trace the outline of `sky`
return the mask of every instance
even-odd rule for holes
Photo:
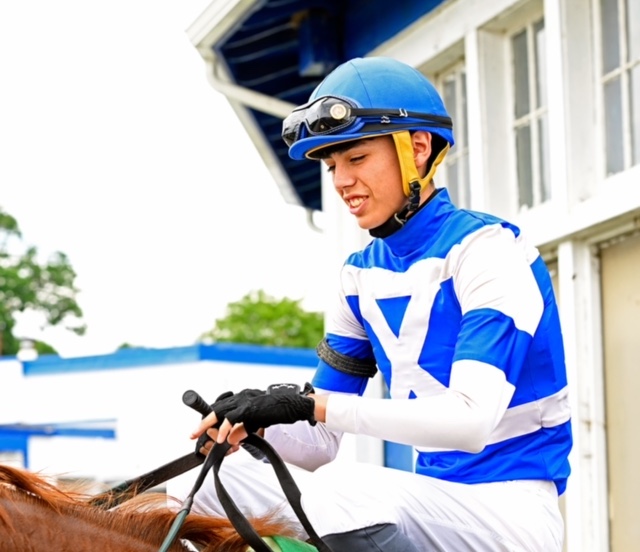
[[[18,220],[24,244],[36,246],[43,258],[59,250],[67,255],[77,275],[78,299],[88,330],[82,338],[61,329],[43,329],[35,316],[18,317],[17,336],[46,340],[64,357],[107,354],[125,343],[145,347],[171,347],[191,345],[225,313],[227,305],[260,288],[276,298],[300,299],[305,310],[322,311],[321,255],[322,235],[308,226],[305,209],[286,203],[225,97],[209,86],[203,61],[185,32],[211,2],[195,0],[0,0],[0,206]]]

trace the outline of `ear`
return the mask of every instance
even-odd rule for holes
[[[424,169],[432,153],[432,134],[426,131],[418,130],[411,134],[414,158],[416,166],[422,174],[421,169]]]

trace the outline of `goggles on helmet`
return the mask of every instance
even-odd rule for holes
[[[430,126],[452,129],[452,120],[445,116],[408,111],[402,108],[394,109],[383,109],[361,108],[353,100],[334,96],[324,96],[298,107],[288,116],[283,121],[282,137],[287,146],[291,147],[301,136],[301,131],[304,125],[310,135],[324,135],[336,133],[355,125],[363,126],[365,117],[370,123],[391,124],[393,119],[416,119],[428,122]]]

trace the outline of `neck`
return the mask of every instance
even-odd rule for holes
[[[424,207],[438,192],[432,181],[422,192],[420,196],[420,203],[417,209],[410,211],[408,202],[400,212],[396,213],[380,226],[370,229],[369,234],[375,238],[384,238],[388,237],[401,229],[410,218]]]

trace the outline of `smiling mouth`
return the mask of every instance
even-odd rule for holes
[[[351,208],[356,208],[360,206],[365,200],[365,198],[359,197],[355,198],[352,198],[347,201],[348,206]]]

